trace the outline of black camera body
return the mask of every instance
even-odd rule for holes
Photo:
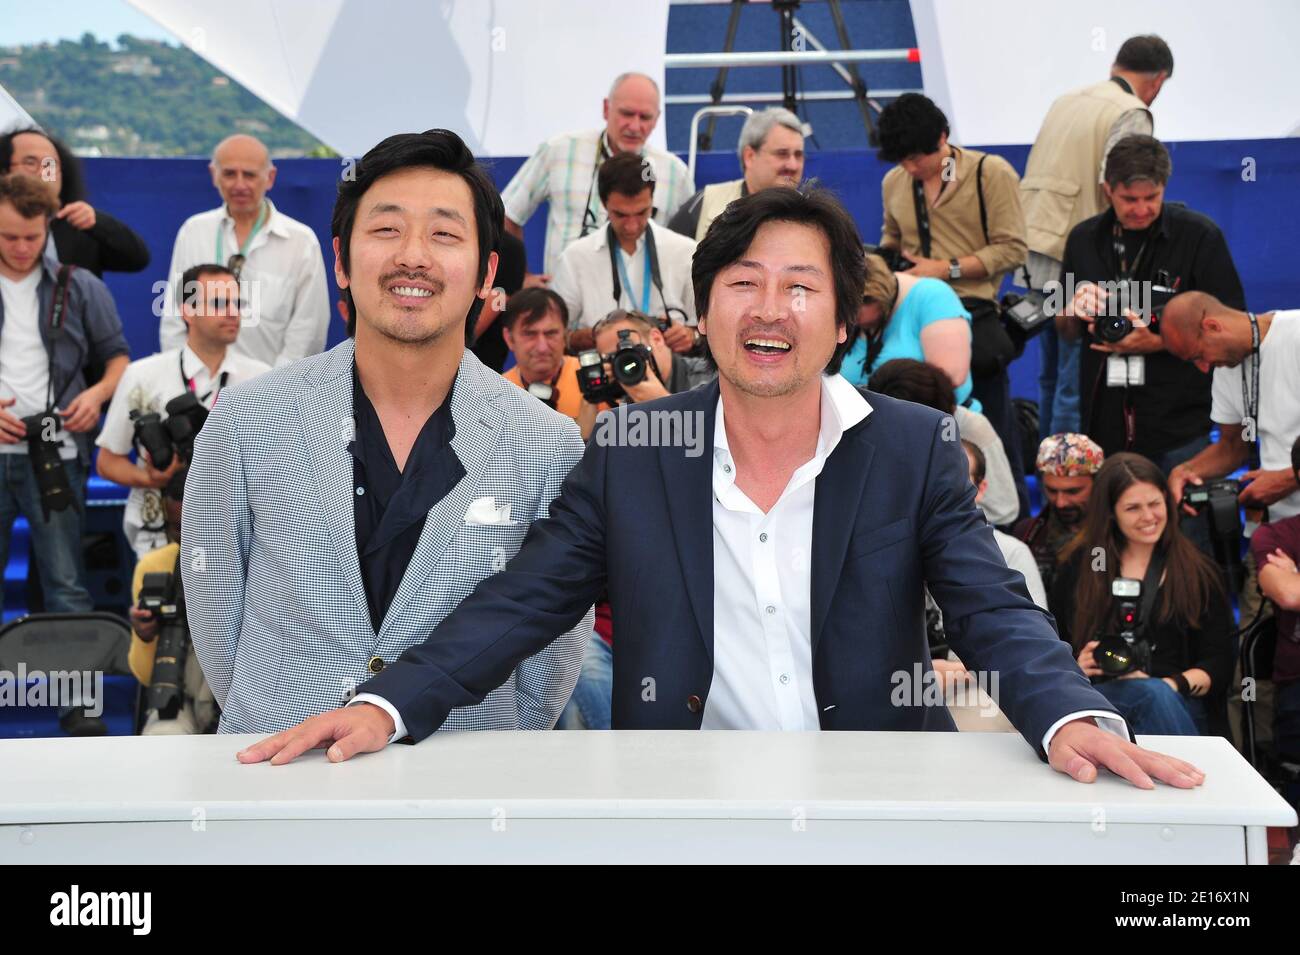
[[[147,693],[147,707],[158,711],[161,717],[167,719],[175,717],[183,701],[184,664],[190,641],[177,573],[145,573],[139,595],[138,605],[140,609],[151,611],[160,624],[152,674]]]
[[[61,511],[77,504],[60,452],[62,443],[57,436],[62,427],[59,416],[51,410],[21,418],[26,430],[29,461],[33,470],[39,494],[44,519],[47,523],[52,512]]]
[[[1117,633],[1100,636],[1098,644],[1094,651],[1094,661],[1108,679],[1139,670],[1150,674],[1152,645],[1142,634],[1141,605],[1142,581],[1130,578],[1116,578],[1112,583],[1112,606]]]
[[[1241,562],[1239,544],[1244,532],[1239,503],[1240,483],[1232,479],[1219,479],[1196,485],[1189,482],[1184,488],[1181,504],[1189,506],[1199,514],[1206,514],[1210,533],[1212,549],[1216,559],[1228,575],[1230,584],[1235,590],[1240,585],[1245,572]]]
[[[649,346],[632,339],[633,331],[629,329],[619,329],[618,340],[614,353],[602,355],[596,350],[583,351],[579,356],[578,383],[584,397],[590,404],[615,403],[626,397],[625,386],[634,386],[646,380],[653,360],[653,353]],[[610,370],[606,371],[605,364],[608,360]]]
[[[911,269],[916,265],[902,255],[901,251],[892,247],[885,247],[866,245],[864,248],[866,253],[876,255],[883,259],[889,269],[895,272],[903,272]]]
[[[1143,317],[1147,327],[1158,333],[1158,323],[1165,307],[1178,291],[1167,286],[1151,284],[1147,286],[1148,294],[1144,296],[1142,292],[1143,284],[1135,280],[1116,283],[1115,295],[1111,298],[1117,299],[1118,306],[1107,307],[1110,314],[1096,317],[1093,326],[1093,341],[1103,344],[1115,344],[1132,332],[1135,326],[1133,321],[1124,315],[1124,311],[1131,311]]]
[[[165,406],[166,418],[156,412],[130,411],[130,417],[134,426],[134,439],[138,447],[147,450],[152,466],[163,472],[171,465],[174,457],[179,456],[186,465],[192,460],[194,441],[209,413],[193,394],[187,391],[169,401]]]
[[[1040,292],[1032,290],[1023,295],[1009,293],[1003,296],[1000,302],[1002,316],[1007,323],[1019,330],[1023,338],[1027,339],[1042,331],[1053,318],[1047,306],[1047,298]]]

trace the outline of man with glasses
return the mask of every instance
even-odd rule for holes
[[[276,367],[324,350],[330,316],[322,250],[312,229],[280,212],[266,195],[275,182],[276,170],[264,145],[252,136],[234,134],[221,142],[214,151],[209,168],[223,202],[219,208],[191,216],[180,228],[174,246],[160,329],[161,349],[177,349],[186,343],[187,329],[176,306],[175,284],[187,269],[207,262],[225,266],[241,282],[247,309],[237,349],[246,355]]]
[[[207,410],[214,405],[222,389],[269,371],[269,365],[231,349],[240,333],[241,311],[237,280],[228,268],[215,263],[194,266],[185,272],[176,290],[178,310],[187,329],[184,345],[129,363],[116,389],[99,438],[98,472],[101,477],[130,488],[123,521],[124,532],[135,553],[140,557],[168,544],[163,490],[175,474],[189,464],[173,445],[170,462],[157,468],[142,443],[137,441],[137,419],[154,412],[166,420],[169,402],[189,393]],[[129,457],[133,449],[137,453],[134,463]]]
[[[604,162],[596,179],[600,202],[609,215],[605,225],[566,248],[561,256],[552,287],[566,303],[569,313],[570,351],[591,348],[591,326],[617,308],[635,310],[659,320],[669,347],[678,354],[692,351],[698,344],[691,267],[696,243],[654,222],[659,188],[650,166],[639,156],[627,152]]]
[[[597,172],[609,158],[626,153],[645,159],[661,187],[655,216],[657,223],[666,224],[683,201],[695,191],[687,166],[675,155],[647,145],[660,116],[660,91],[654,80],[641,73],[624,73],[615,79],[603,104],[605,128],[557,136],[540,145],[502,191],[506,231],[523,239],[523,227],[541,203],[549,203],[543,273],[527,275],[525,286],[549,285],[562,253],[569,244],[602,228],[605,218],[596,197]]]
[[[749,115],[741,130],[737,151],[743,175],[741,179],[708,185],[687,200],[669,222],[669,228],[698,242],[703,238],[714,218],[734,199],[775,186],[797,187],[802,179],[805,159],[803,125],[794,113],[782,107],[772,107]]]

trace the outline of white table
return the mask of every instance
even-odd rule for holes
[[[1265,826],[1294,826],[1297,816],[1222,738],[1150,737],[1144,744],[1196,762],[1209,777],[1200,789],[1141,791],[1112,776],[1081,785],[1042,765],[1020,737],[1008,734],[904,733],[539,732],[446,734],[334,765],[318,750],[285,767],[237,764],[234,753],[257,736],[0,740],[0,862],[451,862],[560,861],[648,863],[771,861],[924,862],[1265,863]]]

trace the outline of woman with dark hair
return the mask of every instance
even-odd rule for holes
[[[979,411],[981,405],[971,397],[971,316],[948,284],[940,280],[893,272],[879,255],[866,253],[867,279],[863,289],[856,330],[852,335],[841,373],[855,385],[862,386],[877,367],[891,359],[908,358],[929,363],[943,370],[952,382],[958,404]]]
[[[142,238],[124,223],[87,203],[81,161],[59,140],[36,127],[25,127],[0,135],[0,172],[28,175],[45,183],[59,203],[59,211],[49,225],[59,262],[85,268],[101,278],[104,271],[139,272],[149,265],[150,253]]]
[[[1169,735],[1226,734],[1226,696],[1234,668],[1233,625],[1228,597],[1219,571],[1178,528],[1178,512],[1163,472],[1146,457],[1123,452],[1109,457],[1096,475],[1083,528],[1063,551],[1050,602],[1062,638],[1073,646],[1079,666],[1125,717],[1135,733]],[[1144,595],[1138,598],[1138,642],[1132,654],[1132,668],[1124,672],[1123,661],[1100,640],[1118,635],[1121,628],[1111,584],[1118,578],[1141,581]],[[1141,650],[1140,641],[1149,643],[1149,655]]]

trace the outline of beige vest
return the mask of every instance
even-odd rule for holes
[[[1113,125],[1123,113],[1133,109],[1147,110],[1143,102],[1111,80],[1064,94],[1050,107],[1029,155],[1020,188],[1029,250],[1061,261],[1066,238],[1075,225],[1102,212],[1108,206],[1098,181],[1107,141]]]
[[[741,197],[744,179],[706,185],[701,203],[700,215],[695,238],[697,242],[702,240],[711,222],[734,200]]]

